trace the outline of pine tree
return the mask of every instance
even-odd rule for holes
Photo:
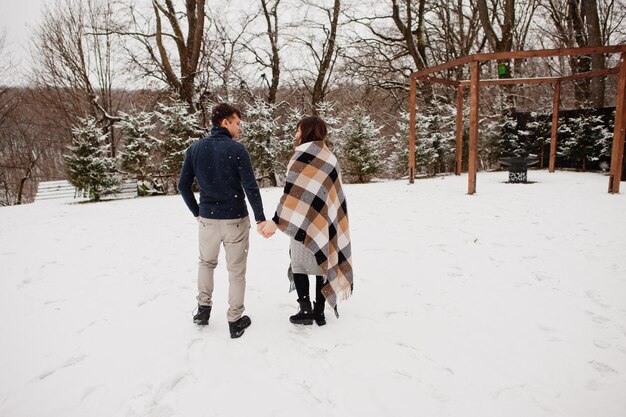
[[[534,112],[530,112],[530,118],[526,125],[526,130],[519,130],[519,134],[522,138],[521,143],[524,156],[525,155],[538,157],[541,160],[539,166],[543,168],[548,152],[546,148],[551,139],[551,126],[546,122],[551,119],[549,114],[541,114]]]
[[[410,116],[408,112],[402,112],[396,124],[396,133],[390,138],[391,148],[385,161],[385,167],[391,173],[392,177],[399,176],[401,177],[407,174],[407,170],[409,157],[409,146],[408,142],[409,132],[409,118]]]
[[[498,164],[498,160],[502,155],[502,151],[500,145],[500,117],[492,115],[490,116],[482,117],[479,119],[480,133],[478,140],[478,152],[481,158],[487,166],[492,167]]]
[[[610,160],[612,151],[612,145],[614,134],[615,110],[613,110],[610,117],[607,117],[608,120],[602,124],[603,130],[602,128],[601,134],[603,138],[603,146],[600,155],[606,159]]]
[[[349,118],[345,130],[345,143],[343,147],[343,156],[347,163],[344,172],[359,183],[368,182],[374,174],[378,172],[381,166],[382,154],[380,147],[380,143],[379,134],[380,128],[375,127],[373,122],[363,109],[358,106],[353,110],[354,117]]]
[[[160,142],[152,133],[155,131],[156,125],[153,120],[155,113],[142,111],[134,115],[123,113],[119,114],[122,120],[117,124],[125,138],[124,146],[120,155],[122,170],[138,179],[138,186],[140,191],[140,195],[146,195],[162,193],[165,191],[156,176],[159,170],[159,165],[157,153],[157,149]]]
[[[316,108],[317,114],[326,124],[328,132],[326,140],[327,145],[332,152],[339,158],[342,157],[343,146],[344,144],[342,140],[343,136],[343,129],[341,126],[341,119],[339,118],[332,102],[323,101],[318,103]]]
[[[431,118],[429,128],[435,153],[435,164],[433,167],[433,173],[447,172],[453,169],[455,161],[456,143],[456,110],[450,105],[446,104],[437,99],[433,104],[431,112]]]
[[[302,111],[298,108],[290,108],[285,121],[281,128],[281,133],[276,143],[276,156],[274,166],[279,185],[284,184],[285,176],[288,163],[295,147],[295,140],[298,122],[304,117]]]
[[[518,157],[522,156],[522,150],[519,143],[519,136],[517,128],[517,120],[509,113],[504,113],[499,123],[500,129],[500,138],[498,142],[498,150],[499,156],[510,157],[514,156]]]
[[[181,168],[183,162],[186,149],[207,132],[198,126],[198,113],[189,113],[187,104],[179,100],[175,100],[169,104],[158,103],[158,109],[154,114],[164,129],[162,140],[157,141],[157,148],[161,165],[161,173],[166,176],[172,179],[173,187],[176,190],[176,180]]]
[[[423,172],[429,174],[434,173],[433,168],[437,159],[436,144],[436,137],[433,133],[432,127],[435,118],[432,114],[417,112],[415,121],[416,125],[415,138],[415,158],[416,172]]]
[[[149,178],[152,172],[151,167],[151,158],[154,154],[157,143],[157,139],[151,133],[156,126],[152,121],[153,113],[149,112],[140,112],[136,115],[132,115],[124,113],[119,114],[122,120],[116,124],[120,129],[125,137],[125,141],[123,149],[120,156],[122,169],[131,174],[137,177],[138,180],[145,180]]]
[[[253,103],[247,106],[246,113],[246,119],[243,142],[247,148],[258,180],[268,179],[271,186],[277,186],[276,169],[275,164],[281,145],[279,145],[279,134],[278,130],[279,126],[276,115],[275,117],[277,105],[268,103],[261,99],[256,99]]]
[[[574,162],[585,171],[586,171],[588,162],[597,161],[602,152],[606,142],[605,128],[601,117],[593,115],[588,112],[581,112],[579,117],[571,118],[568,122],[572,124],[570,130],[572,134],[563,144],[563,154]]]
[[[417,112],[415,122],[415,157],[416,171],[430,175],[454,169],[456,146],[455,110],[451,110],[449,105],[439,104],[434,106],[429,112]],[[409,153],[408,145],[410,113],[402,112],[397,123],[397,132],[391,139],[391,150],[386,160],[386,166],[396,175],[407,172]]]
[[[70,153],[64,156],[65,163],[70,183],[79,189],[88,191],[90,196],[96,201],[100,200],[101,196],[117,192],[120,181],[116,176],[116,168],[115,159],[108,156],[110,153],[106,135],[102,131],[93,117],[82,120],[73,130],[73,140],[68,149]]]

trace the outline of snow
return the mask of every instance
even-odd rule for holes
[[[607,176],[588,173],[529,171],[530,184],[505,184],[507,172],[479,173],[476,195],[466,196],[467,175],[423,179],[410,186],[404,181],[345,186],[351,219],[355,284],[354,297],[339,306],[339,320],[327,309],[327,326],[295,327],[287,320],[296,310],[295,294],[289,294],[286,276],[288,239],[282,234],[266,241],[254,232],[251,236],[246,307],[253,323],[241,339],[230,340],[226,320],[227,280],[223,254],[216,275],[215,303],[209,327],[199,328],[190,321],[195,304],[197,250],[196,223],[179,196],[145,198],[89,204],[38,203],[0,209],[0,411],[2,417],[77,416],[327,416],[584,416],[623,417],[626,413],[626,269],[623,253],[626,241],[626,196],[607,194]],[[262,189],[267,216],[274,211],[281,189]]]

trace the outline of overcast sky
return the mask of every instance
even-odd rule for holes
[[[6,60],[8,55],[16,67],[18,72],[30,66],[28,44],[32,30],[35,28],[40,19],[45,2],[45,0],[0,0],[0,31],[6,34],[6,41],[3,53],[0,57],[1,60]]]

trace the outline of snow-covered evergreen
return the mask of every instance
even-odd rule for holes
[[[354,181],[361,183],[369,181],[374,174],[378,172],[381,167],[383,153],[381,148],[380,127],[376,127],[374,123],[364,109],[358,106],[353,109],[353,115],[349,117],[345,126],[344,135],[344,143],[342,147],[342,155],[346,164],[342,164],[343,172]]]
[[[416,112],[415,125],[416,133],[415,155],[416,172],[431,175],[441,172],[447,172],[453,169],[456,149],[456,133],[455,120],[456,110],[445,104],[439,103],[431,113]],[[408,112],[402,112],[397,123],[397,133],[390,138],[391,149],[386,159],[386,166],[395,175],[406,176],[409,156],[408,142],[409,134],[409,120],[410,116]]]
[[[164,131],[161,134],[162,139],[156,142],[161,161],[161,174],[175,179],[179,173],[184,159],[184,155],[187,148],[207,132],[198,125],[198,113],[189,114],[187,104],[179,100],[174,100],[168,104],[158,103],[158,110],[154,113],[157,119],[162,125]]]
[[[435,163],[437,156],[435,145],[435,137],[431,128],[433,118],[432,114],[417,112],[415,122],[415,157],[416,171],[430,174]]]
[[[506,157],[511,157],[515,156],[518,157],[522,156],[523,151],[520,146],[517,125],[517,120],[509,113],[504,113],[501,118],[499,124],[499,139],[496,144],[497,148],[496,152],[501,156]]]
[[[74,128],[72,143],[68,147],[69,154],[64,156],[69,181],[76,187],[87,192],[90,197],[98,202],[102,196],[117,192],[120,181],[116,175],[116,160],[110,156],[110,146],[107,142],[107,137],[99,126],[94,118],[90,117],[81,120],[79,125]]]
[[[584,170],[587,169],[587,163],[598,160],[602,151],[605,147],[606,136],[604,132],[606,130],[600,117],[582,112],[579,117],[569,119],[567,128],[571,134],[565,140],[562,145],[562,149],[563,155],[570,159],[579,167]]]
[[[396,132],[390,139],[390,149],[384,163],[386,169],[392,177],[401,177],[407,174],[409,155],[409,148],[408,144],[409,132],[409,120],[410,116],[408,112],[402,112],[397,122],[396,128]]]
[[[432,140],[435,151],[435,165],[432,173],[447,172],[453,170],[454,166],[456,146],[456,109],[450,105],[438,100],[435,103],[431,117],[429,127],[432,136]]]
[[[278,184],[276,176],[276,160],[283,143],[280,139],[278,119],[276,115],[277,105],[269,103],[262,99],[256,98],[253,103],[249,104],[245,110],[246,118],[243,131],[243,142],[247,148],[251,158],[257,180],[261,181],[266,180],[270,185],[274,186]]]
[[[122,120],[116,124],[124,136],[124,145],[120,155],[122,170],[127,174],[138,180],[138,187],[141,195],[147,195],[158,194],[164,192],[161,179],[157,176],[160,164],[157,155],[158,146],[161,142],[152,134],[155,132],[154,113],[142,111],[134,115],[123,113],[119,114]]]
[[[535,156],[540,159],[540,167],[544,167],[544,161],[549,160],[549,151],[547,148],[551,139],[551,117],[547,114],[542,114],[535,112],[531,112],[529,121],[527,122],[525,131],[520,129],[519,134],[524,155]]]
[[[116,124],[123,133],[125,140],[123,149],[120,155],[122,169],[128,173],[133,175],[139,180],[144,180],[148,178],[152,172],[150,158],[152,157],[157,144],[157,139],[152,135],[155,125],[153,122],[153,113],[149,112],[139,112],[134,115],[123,113],[119,114],[122,120]]]
[[[295,146],[295,140],[297,128],[297,124],[304,116],[303,112],[298,107],[293,107],[288,109],[285,121],[281,126],[281,133],[276,142],[275,143],[276,156],[274,164],[278,185],[284,184],[285,176],[288,163]]]
[[[317,114],[327,125],[328,134],[326,140],[327,145],[337,157],[341,158],[343,150],[344,141],[343,134],[343,127],[341,124],[341,119],[338,117],[334,102],[323,101],[318,103],[316,108]]]

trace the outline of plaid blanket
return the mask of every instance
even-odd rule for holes
[[[353,279],[350,236],[346,202],[341,183],[341,178],[337,159],[322,141],[313,141],[298,146],[288,165],[286,184],[276,212],[278,219],[278,228],[292,238],[302,243],[313,253],[318,264],[323,272],[326,284],[322,291],[328,303],[335,309],[338,298],[345,300],[351,295]],[[293,279],[290,266],[288,275],[294,290]]]

